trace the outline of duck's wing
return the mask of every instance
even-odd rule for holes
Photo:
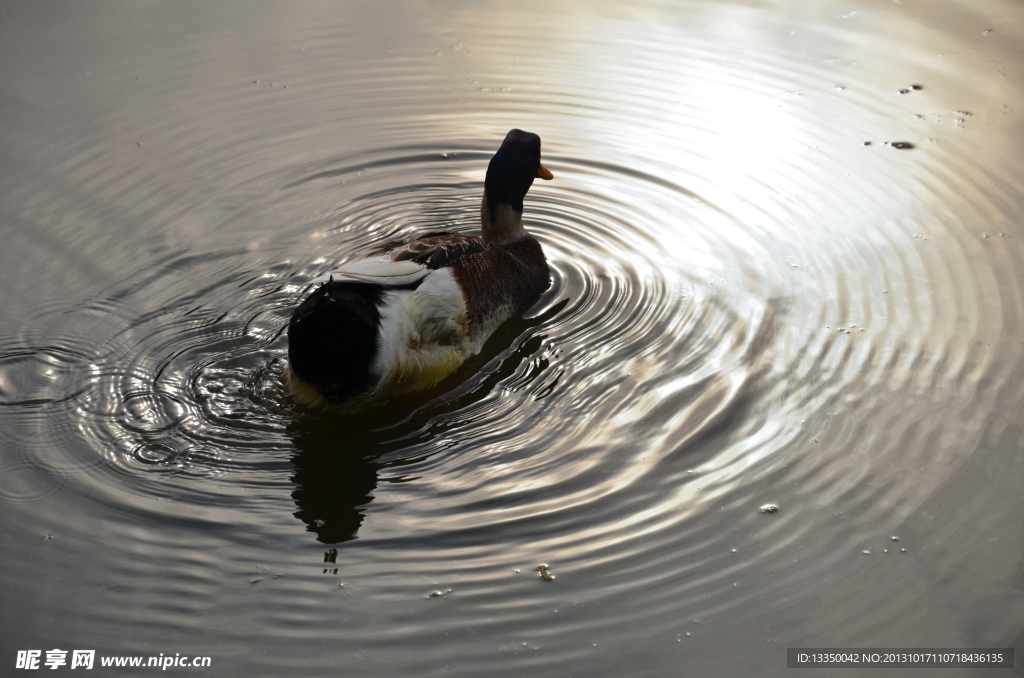
[[[389,249],[387,255],[390,260],[396,262],[414,262],[425,266],[430,269],[438,269],[446,267],[465,256],[486,250],[489,246],[479,237],[463,233],[431,233],[404,244]]]
[[[373,257],[349,262],[340,267],[312,280],[309,284],[321,284],[328,281],[341,282],[345,281],[368,283],[386,287],[403,287],[416,284],[429,274],[431,269],[425,265],[410,261],[392,261],[385,257]]]
[[[486,250],[488,245],[479,237],[462,233],[430,233],[410,242],[387,242],[369,252],[367,257],[345,263],[340,267],[314,279],[310,284],[320,284],[330,281],[340,282],[344,281],[369,283],[387,287],[403,287],[416,285],[433,270],[445,268],[465,256]]]

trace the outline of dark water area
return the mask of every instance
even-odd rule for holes
[[[786,675],[786,647],[1015,647],[1018,668],[971,671],[969,675],[1020,675],[1024,638],[1024,15],[1016,2],[856,1],[852,2],[422,3],[299,2],[274,4],[5,2],[0,8],[0,478],[1,666],[12,675],[19,650],[95,650],[98,656],[210,656],[209,668],[169,667],[167,674],[234,676],[543,676]],[[283,390],[287,319],[313,279],[368,243],[440,229],[477,230],[484,169],[510,127],[538,132],[554,182],[537,182],[526,200],[525,226],[544,244],[553,284],[533,308],[501,328],[478,357],[434,389],[356,416],[302,407]],[[963,669],[931,669],[928,676],[966,676]],[[94,675],[130,675],[97,662]]]

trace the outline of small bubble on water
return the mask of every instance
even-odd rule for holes
[[[894,534],[891,538],[892,541],[897,542],[899,541],[899,537],[895,535]]]
[[[867,555],[871,555],[871,551],[869,550],[864,550],[863,549],[862,554]]]
[[[153,443],[139,446],[133,451],[133,457],[137,460],[149,464],[165,464],[173,460],[179,454],[172,446],[161,443]]]

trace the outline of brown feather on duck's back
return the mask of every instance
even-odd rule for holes
[[[452,266],[456,279],[465,296],[471,329],[500,310],[511,309],[512,314],[531,305],[550,285],[550,272],[540,244],[534,237],[528,237],[503,246],[491,246],[486,250],[463,257]]]

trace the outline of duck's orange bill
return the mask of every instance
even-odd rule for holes
[[[536,177],[546,180],[550,180],[553,179],[553,175],[551,171],[539,164],[538,167]]]

